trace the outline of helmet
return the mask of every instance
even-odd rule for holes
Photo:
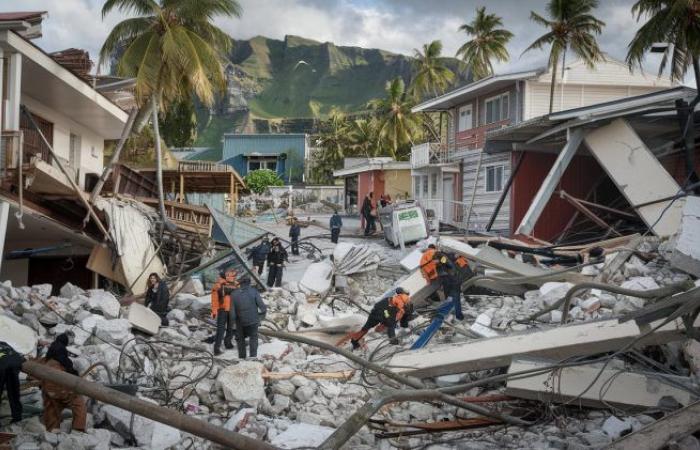
[[[398,294],[401,294],[410,295],[408,291],[401,287],[397,287],[395,291],[397,295]]]

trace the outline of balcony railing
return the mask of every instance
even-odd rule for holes
[[[473,210],[469,215],[469,205],[463,202],[451,200],[434,198],[417,198],[416,202],[427,210],[432,210],[439,222],[445,224],[453,226],[459,229],[473,231],[484,231],[490,217],[482,217]]]
[[[411,165],[413,169],[427,166],[433,164],[442,164],[448,162],[447,144],[431,142],[433,143],[425,143],[416,145],[412,147],[411,158]]]
[[[230,166],[223,164],[219,164],[214,162],[204,161],[180,161],[178,164],[178,172],[232,172],[233,170]]]
[[[510,119],[484,125],[457,133],[456,140],[456,151],[465,150],[474,150],[483,148],[486,138],[486,134],[491,131],[501,128],[510,124]],[[454,153],[452,150],[450,153]]]

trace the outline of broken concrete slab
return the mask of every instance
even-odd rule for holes
[[[98,321],[95,325],[95,334],[97,337],[109,342],[116,344],[122,344],[128,340],[132,336],[130,332],[131,326],[127,319],[115,319],[109,320]]]
[[[85,290],[77,286],[76,286],[69,282],[67,282],[60,290],[60,296],[64,298],[71,299],[76,296],[81,295],[85,295]]]
[[[680,227],[672,242],[673,251],[670,258],[670,262],[673,267],[700,278],[700,197],[694,196],[688,196],[683,210]]]
[[[669,382],[664,382],[659,373],[652,374],[625,372],[615,369],[603,369],[602,365],[587,365],[561,369],[554,372],[547,372],[523,378],[512,378],[508,380],[505,394],[515,397],[551,402],[564,402],[568,404],[607,409],[612,405],[627,410],[636,409],[640,410],[657,407],[662,398],[671,397],[684,406],[694,401],[692,395],[686,390],[677,387],[678,384],[691,386],[692,382],[689,378],[677,376],[668,376]],[[508,373],[516,373],[529,370],[542,369],[557,363],[557,361],[525,358],[517,358],[512,361]]]
[[[496,337],[501,335],[497,331],[490,328],[492,322],[492,318],[488,315],[482,312],[476,319],[474,323],[470,326],[470,330],[479,336],[484,337]]]
[[[338,243],[333,252],[333,262],[335,266],[335,271],[340,274],[347,275],[377,270],[381,261],[379,253],[368,245],[359,245],[347,243]]]
[[[226,367],[220,371],[217,378],[217,382],[221,388],[227,401],[234,402],[245,402],[254,407],[255,407],[265,398],[264,381],[262,376],[264,367],[262,363],[251,361],[241,361],[237,364]]]
[[[321,295],[325,295],[330,290],[332,282],[333,264],[327,259],[317,263],[313,263],[309,265],[299,283],[301,289],[309,293],[313,293]]]
[[[393,356],[389,363],[396,371],[424,378],[456,373],[461,373],[508,366],[513,358],[523,355],[560,359],[572,356],[581,356],[616,350],[638,338],[662,322],[653,322],[640,328],[634,321],[619,323],[616,319],[591,322],[567,325],[541,331],[518,333],[502,337],[460,343],[450,344],[408,352],[399,353]],[[637,342],[638,347],[654,344],[660,344],[682,339],[686,336],[681,319],[663,325],[655,332],[644,337]],[[693,326],[700,327],[700,318]]]
[[[146,333],[153,335],[157,334],[161,324],[161,319],[155,312],[141,304],[135,302],[130,305],[127,319],[133,328]]]
[[[37,348],[38,336],[36,332],[29,327],[19,323],[7,316],[0,315],[0,341],[3,341],[10,345],[14,350],[23,355],[33,354]]]
[[[138,444],[146,448],[157,450],[162,450],[179,443],[182,437],[180,431],[177,429],[141,416],[111,405],[104,405],[102,409],[108,422],[125,438],[131,438],[132,433]]]
[[[120,303],[112,293],[99,289],[89,290],[88,306],[92,310],[100,311],[107,319],[114,319],[119,317],[120,307]]]
[[[287,449],[292,449],[300,447],[316,447],[322,444],[335,430],[329,427],[304,423],[293,423],[285,431],[277,435],[271,440],[271,444],[280,448]]]

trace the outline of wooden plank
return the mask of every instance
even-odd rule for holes
[[[615,256],[596,277],[594,281],[599,282],[606,283],[610,277],[616,273],[625,263],[631,256],[637,248],[643,241],[643,237],[637,236],[628,243],[627,248],[619,250]]]
[[[302,376],[306,378],[313,379],[338,380],[347,380],[351,378],[355,372],[354,370],[345,370],[347,371],[331,372],[264,372],[262,376],[263,379],[272,380],[286,380],[296,376]]]
[[[589,150],[624,195],[630,204],[635,205],[674,195],[679,192],[679,186],[640,138],[628,122],[623,119],[618,119],[609,124],[589,132],[585,135],[585,141]],[[668,236],[674,234],[679,228],[684,199],[680,199],[674,202],[664,201],[636,209],[641,218],[657,236]]]
[[[688,435],[697,432],[700,428],[700,402],[696,402],[686,407],[675,411],[637,431],[623,437],[606,448],[609,450],[655,450],[663,448],[672,440],[679,440]]]

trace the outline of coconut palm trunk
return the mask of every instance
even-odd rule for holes
[[[556,78],[558,62],[558,58],[559,57],[555,58],[552,67],[552,76],[550,90],[550,94],[549,113],[551,114],[553,111],[553,107],[554,97],[556,82]]]
[[[169,222],[166,214],[164,202],[163,177],[162,170],[162,152],[159,128],[158,109],[158,102],[157,95],[153,95],[151,99],[152,123],[154,133],[156,160],[156,176],[159,212],[163,226],[168,226]]]

